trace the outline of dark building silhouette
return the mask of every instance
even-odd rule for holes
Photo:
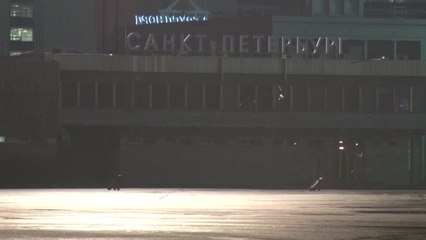
[[[227,5],[214,1],[139,1],[133,0],[79,1],[85,8],[73,1],[34,1],[33,26],[34,51],[43,52],[37,60],[31,60],[22,50],[20,58],[11,57],[3,60],[1,70],[3,95],[0,128],[0,146],[3,164],[12,161],[12,156],[27,154],[22,165],[45,156],[55,163],[39,166],[55,166],[48,172],[60,174],[52,181],[58,184],[81,186],[106,186],[118,172],[126,176],[122,186],[201,187],[270,187],[305,188],[320,176],[327,179],[327,187],[363,188],[372,187],[424,187],[426,175],[425,129],[426,95],[424,64],[426,53],[422,2],[356,1],[347,0],[305,1],[226,1]],[[10,39],[1,47],[3,55],[9,55],[14,41]],[[12,16],[5,20],[9,32],[14,21]],[[59,29],[63,30],[60,35],[53,34]],[[380,15],[390,9],[392,14]],[[11,95],[22,90],[25,94]],[[18,150],[11,154],[12,145]],[[27,61],[38,61],[34,66]],[[24,136],[27,142],[18,142]]]
[[[0,58],[0,71],[1,75],[0,82],[0,153],[1,157],[0,166],[0,187],[27,186],[50,186],[55,180],[52,170],[57,166],[57,139],[59,128],[59,96],[60,72],[57,62],[44,60],[42,56],[33,56],[29,57],[10,57]]]

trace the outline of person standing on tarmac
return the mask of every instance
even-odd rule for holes
[[[310,191],[320,191],[323,184],[323,182],[325,178],[326,177],[318,177],[320,178],[316,179],[308,189]]]
[[[114,177],[107,189],[109,190],[113,190],[118,191],[120,190],[122,183],[122,178],[123,178],[122,174],[118,174],[118,175]]]

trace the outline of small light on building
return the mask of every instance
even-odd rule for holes
[[[341,140],[340,139],[339,144],[343,144],[343,141]]]
[[[344,146],[339,146],[339,150],[343,151],[345,148]]]
[[[4,136],[0,136],[0,143],[5,143],[5,139],[6,140]]]
[[[356,141],[355,146],[359,146],[359,143],[357,142]]]

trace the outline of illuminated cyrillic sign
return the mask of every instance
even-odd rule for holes
[[[192,22],[201,21],[205,21],[209,20],[207,15],[203,16],[189,15],[184,14],[182,15],[174,15],[170,16],[166,15],[136,15],[135,18],[135,24],[137,25],[156,24],[177,23]]]
[[[214,53],[218,52],[227,53],[237,53],[244,54],[253,53],[257,54],[266,53],[296,54],[300,55],[315,54],[342,54],[343,50],[342,43],[342,39],[338,37],[296,37],[252,35],[224,35],[220,37],[210,37],[206,34],[157,34],[151,33],[147,34],[143,34],[139,32],[131,32],[127,34],[126,41],[127,50],[133,52],[143,51],[154,52],[165,52],[204,53],[209,52]]]
[[[135,16],[135,25],[157,24],[178,23],[192,22],[201,21],[208,21],[209,12],[204,10],[201,8],[191,0],[174,0],[167,8],[159,10],[159,14],[149,15],[140,14]]]

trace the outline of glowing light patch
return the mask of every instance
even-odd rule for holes
[[[6,140],[4,136],[0,136],[0,143],[5,143],[5,139]]]

